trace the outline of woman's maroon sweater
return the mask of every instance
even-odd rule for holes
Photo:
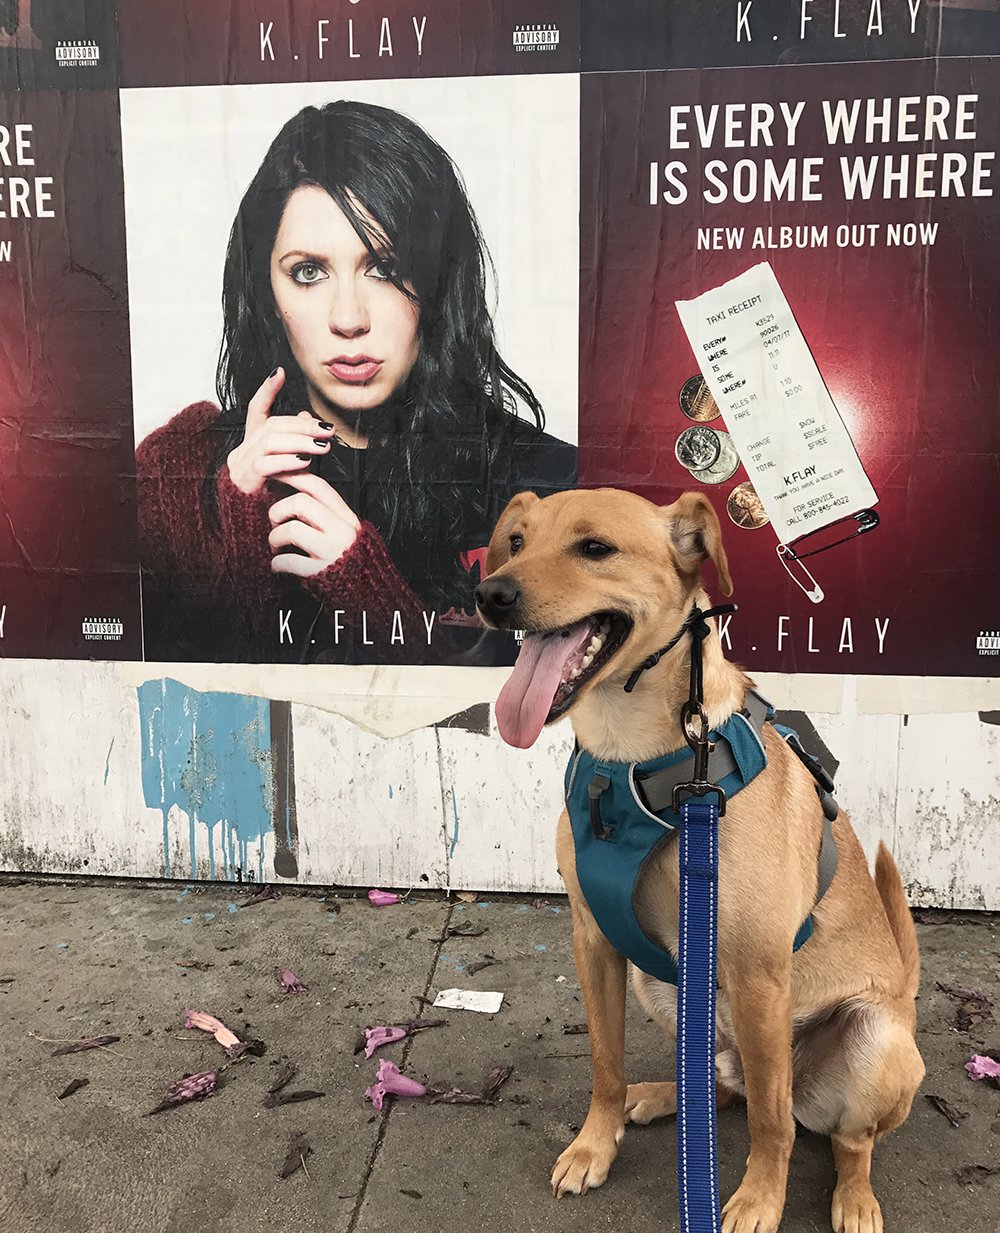
[[[143,441],[137,451],[138,511],[144,573],[153,579],[157,603],[176,603],[193,611],[214,612],[250,626],[269,619],[280,600],[281,585],[271,568],[269,507],[289,490],[269,480],[258,494],[244,494],[231,480],[227,465],[220,469],[217,484],[217,524],[206,518],[202,488],[216,465],[218,406],[200,401],[184,409]],[[376,527],[363,521],[356,541],[339,559],[315,576],[293,580],[330,615],[339,610],[344,626],[366,614],[367,630],[374,643],[387,651],[391,646],[391,627],[396,611],[405,625],[417,630],[427,608],[396,568]]]

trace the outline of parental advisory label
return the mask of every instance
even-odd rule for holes
[[[513,33],[513,45],[515,52],[521,53],[528,52],[534,52],[555,51],[559,44],[559,30],[555,24],[527,24],[515,26]]]
[[[1000,631],[995,630],[993,631],[980,631],[976,642],[977,650],[980,655],[1000,655]]]
[[[82,630],[85,640],[103,640],[120,641],[123,635],[123,624],[118,618],[92,617],[85,617],[82,623]]]
[[[86,67],[96,67],[100,60],[100,49],[98,44],[85,40],[69,40],[56,43],[55,56],[59,67],[71,68]]]

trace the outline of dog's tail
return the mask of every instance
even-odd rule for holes
[[[894,859],[884,844],[880,842],[875,863],[875,883],[901,957],[905,974],[907,995],[914,998],[919,988],[920,962],[916,932],[899,872]]]

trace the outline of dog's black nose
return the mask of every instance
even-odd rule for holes
[[[476,602],[485,615],[498,624],[502,623],[510,614],[520,597],[520,591],[514,579],[500,575],[488,578],[478,585],[475,591]]]

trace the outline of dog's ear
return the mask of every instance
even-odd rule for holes
[[[513,497],[499,518],[490,541],[486,563],[486,574],[491,574],[505,564],[510,556],[509,538],[514,527],[523,513],[540,499],[534,492],[522,492]]]
[[[713,507],[705,495],[698,492],[688,492],[683,494],[672,504],[662,510],[673,543],[685,573],[695,576],[705,559],[711,559],[716,567],[721,592],[728,597],[734,592],[726,555],[722,542],[720,523]]]

